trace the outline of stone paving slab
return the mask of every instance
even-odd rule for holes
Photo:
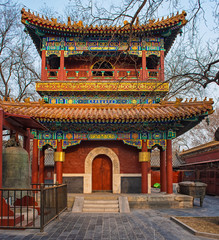
[[[38,230],[28,230],[22,231],[16,230],[0,230],[0,239],[2,240],[6,239],[21,240],[27,239],[28,240],[34,240],[38,239],[42,240],[46,239],[53,240],[66,240],[73,239],[77,240],[81,239],[90,240],[129,240],[141,239],[150,240],[207,240],[208,238],[194,236],[170,220],[170,216],[219,216],[219,197],[206,197],[202,209],[199,205],[199,200],[195,201],[195,205],[193,209],[166,209],[156,210],[152,209],[138,210],[133,210],[129,213],[79,213],[65,212],[58,218],[60,219],[54,221],[45,228],[45,232],[40,234]]]
[[[164,214],[162,215],[177,216],[207,216],[219,216],[219,196],[207,196],[204,198],[203,207],[200,207],[200,202],[198,198],[195,199],[193,208],[179,209],[160,209],[160,212]]]

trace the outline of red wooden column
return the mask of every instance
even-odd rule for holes
[[[147,76],[146,67],[146,52],[144,49],[142,52],[142,80],[146,80]]]
[[[38,139],[33,139],[33,149],[32,164],[32,184],[37,184],[38,184]],[[37,186],[35,185],[35,186],[33,185],[33,188],[37,188]]]
[[[151,165],[150,159],[151,153],[152,150],[148,150],[148,153],[149,159],[147,163],[148,173],[148,193],[151,193],[151,179],[152,181],[151,176],[152,176]]]
[[[150,162],[150,153],[147,148],[147,140],[142,140],[142,152],[139,153],[139,162],[141,162],[142,179],[142,193],[148,193],[148,177]]]
[[[166,190],[167,194],[169,194],[173,193],[173,177],[172,160],[172,140],[170,139],[167,140],[166,158],[166,179],[167,183],[166,187],[167,186]]]
[[[54,156],[54,160],[56,163],[56,181],[58,184],[62,184],[63,180],[62,178],[63,170],[63,163],[65,160],[65,152],[62,151],[62,140],[56,140],[58,141],[57,145],[57,149]]]
[[[61,50],[60,63],[60,69],[58,79],[62,81],[65,80],[65,76],[64,61],[64,50]]]
[[[26,131],[27,135],[25,136],[24,137],[24,141],[23,148],[27,151],[29,158],[29,162],[30,160],[30,141],[31,137],[30,128],[27,128]]]
[[[161,192],[166,192],[166,151],[161,148],[160,151],[160,180],[161,188]]]
[[[41,59],[42,57],[41,70],[41,80],[45,81],[46,79],[47,81],[47,77],[46,62],[46,50],[42,50]]]
[[[164,81],[164,51],[160,51],[160,77],[161,75],[160,80],[163,81]]]
[[[4,114],[3,109],[0,109],[0,188],[2,188],[2,158],[3,144],[2,145],[3,141],[2,143],[3,139],[2,141],[3,135],[3,124]]]
[[[39,172],[39,181],[40,185],[42,183],[44,183],[44,155],[45,151],[42,149],[40,152],[40,157]]]

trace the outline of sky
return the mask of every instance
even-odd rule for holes
[[[17,2],[21,3],[27,9],[29,9],[33,11],[38,11],[36,12],[40,13],[40,8],[42,8],[42,6],[46,5],[51,8],[55,10],[57,12],[61,14],[63,14],[64,9],[65,5],[66,5],[72,1],[70,0],[18,0]],[[104,0],[99,0],[100,5],[102,4],[106,5],[110,5],[114,3],[113,2],[113,0],[108,0],[102,1]],[[89,2],[89,0],[82,0],[82,2]],[[114,0],[114,1],[115,3],[116,1]]]
[[[66,0],[45,0],[47,1],[43,0],[18,0],[18,2],[24,5],[24,7],[34,11],[40,11],[40,8],[45,4],[49,6],[50,7],[54,8],[57,12],[61,12],[63,8],[63,2],[66,3],[64,2],[68,3],[70,1]]]

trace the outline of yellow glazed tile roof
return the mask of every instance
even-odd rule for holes
[[[132,31],[137,32],[145,32],[160,29],[164,29],[172,26],[179,25],[183,26],[187,23],[186,16],[186,12],[183,10],[181,14],[177,13],[175,16],[167,17],[166,19],[162,18],[161,20],[151,20],[146,24],[139,25],[138,22],[132,26],[126,20],[123,26],[114,26],[110,25],[110,26],[105,25],[97,26],[99,25],[94,26],[92,25],[88,26],[88,25],[84,26],[82,21],[72,23],[69,17],[67,24],[57,22],[57,19],[53,18],[52,17],[50,21],[48,18],[41,17],[30,12],[30,10],[27,11],[23,8],[21,11],[22,15],[21,19],[22,23],[27,24],[27,22],[36,26],[53,30],[63,31],[70,32],[79,32],[80,34],[87,33],[104,33],[102,32],[111,33],[116,33],[114,32],[123,33],[128,33]]]
[[[81,105],[79,104],[47,104],[42,101],[44,100],[39,100],[39,102],[31,102],[27,100],[24,103],[12,101],[0,101],[0,107],[7,113],[24,115],[33,117],[37,119],[71,120],[82,120],[86,119],[93,120],[124,120],[131,121],[135,120],[146,121],[159,121],[183,119],[189,118],[202,115],[206,113],[211,114],[213,111],[212,105],[213,103],[212,99],[201,101],[197,101],[183,102],[178,99],[175,101],[162,101],[158,104],[121,105],[107,104],[94,104],[96,105],[88,104]]]

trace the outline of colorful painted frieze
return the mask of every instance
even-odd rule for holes
[[[36,85],[36,90],[39,91],[64,91],[62,92],[69,91],[101,91],[127,91],[152,92],[150,91],[159,92],[168,92],[169,90],[169,83],[144,82],[138,82],[134,81],[135,82],[83,82],[37,82]]]
[[[111,38],[92,38],[86,39],[63,37],[47,37],[43,38],[43,42],[42,49],[47,51],[47,56],[50,55],[52,51],[57,51],[64,50],[66,51],[65,55],[66,57],[71,54],[77,54],[84,51],[125,51],[128,49],[130,53],[134,52],[138,52],[139,57],[141,57],[141,50],[152,51],[159,51],[164,50],[164,42],[162,38],[146,38],[142,40],[139,38],[132,39],[131,43],[129,43],[129,40],[123,40]]]

